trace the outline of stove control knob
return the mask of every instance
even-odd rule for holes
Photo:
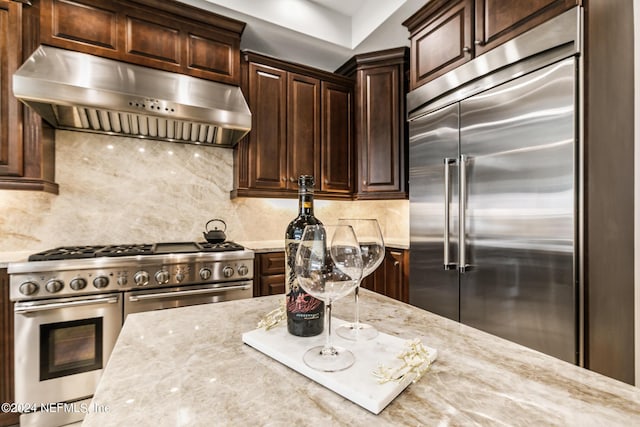
[[[233,268],[229,266],[225,266],[223,270],[223,274],[225,278],[229,278],[229,277],[233,276],[234,272]]]
[[[93,280],[93,284],[95,288],[100,289],[107,287],[109,283],[109,281],[108,277],[104,276],[98,276]]]
[[[78,291],[82,290],[83,289],[87,286],[87,281],[83,278],[76,278],[72,279],[69,285],[73,290]]]
[[[138,271],[134,276],[134,281],[137,287],[138,286],[145,286],[149,284],[149,274],[145,271]]]
[[[161,270],[155,273],[155,279],[158,284],[165,284],[169,282],[170,276],[169,272],[165,270]]]
[[[19,290],[20,293],[26,296],[31,295],[37,292],[39,288],[39,287],[36,283],[32,282],[25,282],[20,285]]]
[[[185,279],[185,275],[182,272],[178,272],[180,273],[177,273],[175,278],[178,283],[180,283]]]
[[[242,266],[238,267],[238,273],[240,276],[244,276],[248,274],[248,267],[244,265],[240,265]]]
[[[60,291],[64,286],[63,282],[59,280],[54,279],[47,282],[46,286],[45,284],[45,289],[50,293],[56,293]]]
[[[120,276],[117,278],[117,282],[118,286],[123,286],[127,285],[128,281],[127,277],[125,276]]]
[[[206,280],[210,279],[212,275],[212,271],[208,268],[202,268],[199,273],[200,277],[202,280]]]

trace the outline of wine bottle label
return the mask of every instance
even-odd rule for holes
[[[306,293],[303,288],[299,286],[295,271],[295,259],[299,242],[298,240],[288,239],[285,241],[286,247],[286,263],[285,267],[286,279],[285,287],[286,301],[286,307],[288,315],[292,315],[299,320],[308,320],[319,319],[323,308],[321,301]]]

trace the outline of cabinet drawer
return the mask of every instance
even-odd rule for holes
[[[285,268],[285,252],[275,252],[273,253],[265,253],[260,255],[260,260],[261,264],[260,269],[260,274],[264,276],[269,275],[280,274],[284,274]]]
[[[260,295],[262,296],[279,294],[283,294],[285,290],[284,278],[284,274],[277,274],[279,275],[261,276],[260,279]]]

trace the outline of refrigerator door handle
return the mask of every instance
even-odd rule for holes
[[[444,226],[443,262],[444,269],[449,270],[456,269],[458,265],[450,262],[450,165],[457,162],[458,158],[444,158],[444,217],[445,217]]]
[[[459,162],[459,171],[460,175],[459,188],[459,242],[458,269],[460,273],[464,273],[469,269],[469,265],[466,262],[466,237],[465,233],[466,227],[465,223],[466,221],[466,201],[467,193],[466,164],[468,157],[464,155],[460,155]]]

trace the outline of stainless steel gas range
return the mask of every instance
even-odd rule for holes
[[[180,242],[150,244],[62,247],[31,255],[28,261],[9,264],[10,297],[15,303],[15,401],[22,405],[21,426],[56,426],[82,419],[126,317],[132,313],[253,297],[253,252],[235,243]]]

